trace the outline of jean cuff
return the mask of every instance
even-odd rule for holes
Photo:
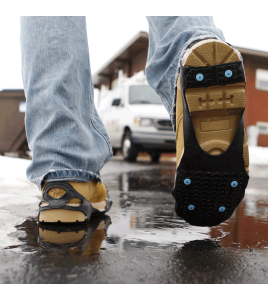
[[[51,169],[45,174],[40,177],[36,178],[34,182],[41,191],[42,187],[42,186],[44,182],[65,181],[84,182],[88,182],[92,180],[98,181],[102,182],[102,179],[99,174],[98,174],[88,171],[80,169],[77,170],[73,169],[63,169],[57,170]]]

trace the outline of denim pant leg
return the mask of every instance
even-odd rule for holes
[[[175,90],[179,69],[179,63],[185,51],[190,44],[196,41],[209,38],[217,38],[224,41],[224,37],[222,31],[214,26],[213,17],[208,17],[202,16],[198,17],[174,16],[160,17],[152,16],[147,18],[149,26],[149,49],[145,72],[149,85],[156,90],[169,114],[175,131]]]
[[[26,99],[26,110],[25,125],[29,147],[33,154],[33,159],[27,170],[27,178],[41,188],[42,182],[59,181],[70,180],[68,181],[88,182],[92,180],[101,180],[99,171],[112,156],[112,148],[104,126],[96,110],[94,103],[93,85],[90,68],[85,17],[21,17],[21,37],[22,71],[23,81]]]

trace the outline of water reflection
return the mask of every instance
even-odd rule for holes
[[[99,254],[103,241],[106,237],[108,228],[111,223],[111,218],[105,215],[100,217],[91,219],[87,224],[75,225],[71,226],[43,224],[37,225],[36,220],[33,219],[27,220],[17,227],[20,230],[25,231],[26,235],[19,238],[23,243],[23,245],[7,247],[6,249],[20,248],[24,252],[36,252],[40,255],[54,253],[52,254],[71,255],[77,255],[90,256]]]
[[[220,229],[228,233],[225,238],[220,241],[220,245],[224,247],[236,247],[248,249],[249,248],[268,248],[268,234],[267,230],[268,222],[268,205],[267,200],[253,196],[248,195],[236,210],[232,218],[223,224],[211,229],[211,236],[212,238],[216,237],[218,233],[217,231]]]
[[[191,226],[175,214],[174,207],[174,200],[170,192],[173,185],[174,165],[164,165],[160,169],[107,175],[103,178],[109,189],[113,204],[108,216],[91,220],[87,225],[67,227],[42,225],[38,227],[35,219],[30,219],[17,226],[18,231],[9,235],[21,240],[22,244],[8,247],[4,252],[8,260],[6,270],[0,269],[0,279],[5,277],[5,282],[48,283],[208,283],[268,283],[268,262],[267,258],[268,238],[267,230],[268,220],[268,205],[267,180],[263,179],[262,184],[257,179],[249,182],[249,192],[231,218],[222,224],[212,228]],[[17,212],[22,207],[14,206],[9,211]],[[23,208],[27,212],[28,205]]]
[[[111,223],[111,219],[107,215],[99,218],[91,219],[89,223],[85,225],[71,226],[55,226],[40,224],[38,230],[38,240],[41,251],[42,254],[47,253],[57,253],[73,255],[83,255],[88,256],[98,254],[101,247],[102,243],[106,236],[107,229]]]
[[[145,170],[145,171],[106,175],[104,179],[110,191],[110,195],[114,203],[109,213],[111,219],[107,216],[102,219],[92,220],[87,226],[73,227],[49,227],[42,224],[38,230],[40,251],[43,253],[47,252],[64,253],[70,255],[91,255],[99,253],[100,248],[116,251],[175,249],[173,250],[184,249],[189,242],[195,241],[192,245],[200,252],[203,248],[197,247],[197,241],[205,241],[203,245],[209,245],[206,241],[210,240],[212,244],[227,248],[238,248],[242,249],[259,248],[268,249],[268,236],[266,228],[268,224],[268,196],[264,193],[248,194],[230,219],[222,224],[215,227],[198,227],[190,225],[176,215],[174,208],[174,200],[170,192],[173,185],[174,170],[173,166],[165,166],[156,170]],[[27,232],[27,238],[22,238],[24,250],[29,251],[34,243],[34,227],[22,225],[18,228]],[[109,228],[112,219],[113,223]],[[109,230],[107,235],[108,226]]]
[[[113,223],[109,231],[109,237],[104,241],[104,245],[109,239],[113,239],[112,249],[119,251],[163,249],[170,249],[182,247],[185,242],[208,238],[209,228],[194,227],[190,225],[176,215],[174,208],[174,200],[170,192],[173,184],[174,176],[174,170],[169,167],[160,169],[119,174],[116,179],[114,176],[106,176],[105,180],[110,184],[110,195],[114,200],[113,208],[110,213]]]
[[[253,248],[268,248],[268,234],[266,228],[268,224],[268,195],[267,190],[260,190],[260,188],[264,189],[267,185],[268,181],[264,179],[261,186],[260,181],[253,178],[250,182],[251,189],[255,189],[254,194],[248,193],[231,218],[222,224],[211,228],[203,228],[192,226],[187,223],[177,216],[174,211],[174,201],[170,193],[173,183],[173,168],[164,168],[156,170],[149,170],[138,172],[125,173],[118,176],[117,180],[113,179],[113,181],[118,183],[113,185],[114,195],[119,200],[122,216],[115,215],[121,229],[124,228],[124,236],[120,237],[114,230],[120,230],[116,224],[110,232],[113,236],[118,236],[117,240],[123,239],[125,241],[120,244],[126,244],[128,249],[132,246],[132,248],[143,248],[147,242],[150,248],[153,242],[154,247],[159,248],[167,247],[167,245],[180,247],[185,243],[196,239],[200,240],[209,239],[213,241],[218,241],[220,245],[224,247]]]
[[[185,243],[183,247],[172,256],[172,274],[174,282],[185,283],[233,283],[241,281],[241,269],[244,269],[244,265],[238,257],[232,252],[221,247],[218,242],[211,240],[198,240]]]

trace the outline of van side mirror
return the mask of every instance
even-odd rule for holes
[[[114,99],[112,103],[112,106],[119,106],[121,101],[121,99],[119,98],[115,99]]]

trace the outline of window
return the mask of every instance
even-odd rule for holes
[[[268,122],[260,122],[260,121],[255,124],[257,125],[259,130],[259,134],[261,134],[268,135]]]
[[[130,86],[129,99],[129,104],[153,104],[162,105],[162,102],[160,98],[156,92],[149,86],[143,85],[139,85],[141,86]]]
[[[268,70],[261,69],[257,69],[256,72],[256,89],[268,91]]]

